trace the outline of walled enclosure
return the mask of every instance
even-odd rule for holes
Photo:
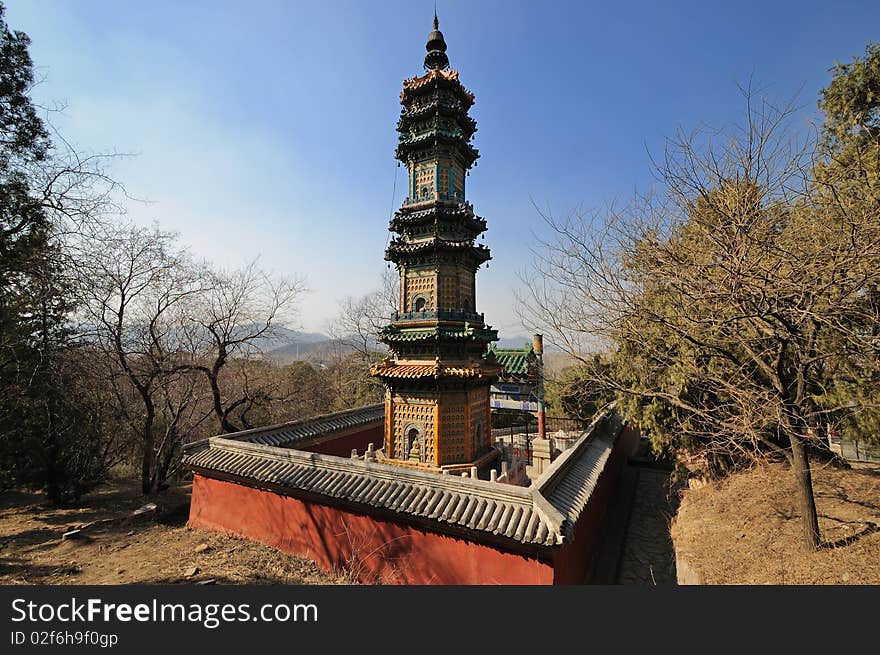
[[[195,467],[190,520],[191,527],[219,531],[249,538],[292,554],[313,559],[322,569],[342,571],[361,581],[391,584],[579,584],[589,581],[590,566],[602,533],[606,509],[615,491],[618,477],[639,436],[635,430],[621,426],[607,443],[585,435],[581,449],[605,450],[589,460],[590,474],[583,488],[577,491],[582,499],[565,528],[570,537],[559,544],[522,543],[500,534],[462,528],[455,524],[354,503],[239,475]],[[585,459],[574,448],[561,456],[535,485],[545,482],[551,502],[560,491],[554,484],[571,488],[574,469]],[[375,425],[305,447],[314,452],[334,454],[374,443],[382,427]]]

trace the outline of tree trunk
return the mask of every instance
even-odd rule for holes
[[[240,429],[228,420],[228,413],[224,411],[221,391],[219,385],[219,376],[220,372],[227,360],[227,356],[224,344],[219,344],[219,352],[211,369],[203,369],[208,379],[212,394],[215,415],[218,421],[221,432],[226,433],[233,433]]]
[[[213,399],[214,409],[214,413],[217,418],[221,432],[226,433],[231,433],[239,431],[239,428],[229,421],[228,414],[224,411],[221,392],[219,386],[219,381],[216,374],[210,374],[208,377]]]
[[[153,497],[157,496],[161,488],[162,481],[158,470],[155,470],[151,481],[149,485],[149,491],[146,495]]]
[[[800,437],[791,435],[792,467],[797,483],[798,498],[802,517],[803,543],[808,550],[817,550],[820,545],[820,536],[817,511],[814,498],[809,457],[805,450],[803,442]]]
[[[145,495],[151,495],[152,491],[152,479],[154,451],[154,442],[153,425],[155,414],[153,409],[148,403],[147,414],[144,423],[142,469],[142,493]]]
[[[176,431],[169,434],[162,448],[160,448],[161,452],[157,454],[156,462],[155,479],[154,489],[156,494],[160,492],[168,481],[169,475],[178,445],[182,440],[182,436],[178,435]]]

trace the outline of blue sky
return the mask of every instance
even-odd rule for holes
[[[70,140],[86,150],[137,153],[112,170],[134,196],[152,201],[128,206],[132,219],[178,231],[194,252],[227,267],[259,257],[263,266],[280,273],[304,276],[311,291],[303,300],[301,328],[323,332],[343,296],[364,294],[380,286],[389,214],[405,196],[405,181],[393,158],[401,79],[420,73],[434,0],[286,2],[276,1],[6,0],[8,23],[32,36],[32,56],[45,81],[34,91],[38,102],[63,101],[68,108],[55,121]],[[468,182],[468,197],[490,225],[484,242],[493,249],[493,261],[478,273],[478,308],[503,335],[523,334],[513,309],[518,271],[528,264],[530,240],[543,228],[532,202],[562,215],[579,206],[598,207],[651,185],[650,157],[677,128],[736,121],[744,108],[736,84],[752,78],[774,99],[787,99],[800,90],[802,127],[817,117],[815,102],[834,62],[862,54],[869,39],[880,40],[880,3],[872,0],[823,2],[543,2],[439,0],[439,14],[451,64],[478,98],[472,113],[480,126],[474,140],[482,155]]]

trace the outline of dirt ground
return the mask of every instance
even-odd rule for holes
[[[671,531],[676,550],[701,576],[705,584],[880,584],[880,465],[856,464],[851,471],[824,465],[814,466],[814,488],[823,547],[813,553],[801,546],[801,521],[792,473],[781,463],[761,466],[705,487],[685,491]]]
[[[186,525],[189,488],[183,487],[169,491],[157,500],[157,510],[137,517],[131,513],[146,503],[135,484],[113,483],[102,487],[85,497],[77,507],[58,509],[45,505],[45,498],[38,494],[15,492],[0,494],[0,584],[126,584],[135,583],[166,584],[337,584],[346,582],[344,575],[332,576],[322,572],[312,561],[291,556],[253,542],[217,534],[189,529]],[[64,533],[88,525],[76,538],[62,539]]]

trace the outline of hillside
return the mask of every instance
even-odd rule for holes
[[[707,584],[880,584],[880,465],[856,464],[851,470],[822,466],[815,466],[814,487],[824,548],[809,553],[801,547],[801,520],[798,510],[794,483],[789,469],[779,463],[755,468],[701,488],[686,490],[671,529],[676,552],[679,581]]]
[[[135,482],[107,483],[85,497],[78,505],[67,508],[49,507],[41,494],[9,491],[0,498],[0,584],[328,584],[349,583],[343,572],[336,576],[325,574],[310,560],[294,557],[254,542],[225,535],[189,529],[186,525],[189,502],[189,487],[184,485],[160,496],[158,512],[135,517],[131,513],[145,503]],[[64,533],[83,528],[74,538],[64,538]]]

